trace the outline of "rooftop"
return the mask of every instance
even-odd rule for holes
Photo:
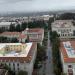
[[[65,41],[61,42],[61,45],[60,50],[63,56],[64,60],[64,62],[71,63],[69,62],[74,63],[75,63],[75,40],[71,40],[69,41]]]
[[[24,44],[20,43],[0,43],[0,57],[27,57],[28,54],[32,45],[32,43],[28,43]],[[20,51],[17,47],[16,49],[17,46],[21,46],[19,47],[20,49]],[[14,49],[11,49],[12,47]],[[11,45],[11,48],[10,47]],[[4,48],[4,49],[3,50],[3,48]],[[15,49],[17,50],[14,50]]]
[[[4,32],[0,34],[1,35],[20,35],[22,33],[20,32]]]
[[[30,33],[39,33],[37,34],[42,33],[44,32],[44,29],[42,28],[29,28],[28,30],[24,30],[24,31],[28,31]]]
[[[5,26],[17,23],[15,22],[0,22],[0,26]]]
[[[67,27],[65,28],[73,26],[72,20],[57,20],[53,22],[52,25],[53,27],[60,28],[64,28]]]
[[[31,43],[26,43],[26,44],[23,44],[23,43],[2,43],[0,44],[1,47],[3,45],[7,46],[7,48],[9,47],[12,47],[12,50],[11,50],[11,48],[10,48],[10,50],[9,49],[4,49],[4,51],[2,49],[0,50],[0,61],[6,61],[7,63],[9,61],[13,62],[14,60],[15,62],[19,61],[19,62],[27,62],[27,63],[31,61],[35,50],[38,50],[36,49],[37,43],[33,43],[31,42]],[[22,49],[19,48],[18,46],[21,46],[22,47]],[[13,46],[15,46],[16,49],[13,49]],[[17,51],[17,47],[20,51]],[[10,46],[10,45],[12,45]],[[7,45],[8,45],[8,46]],[[12,51],[13,50],[13,51]]]

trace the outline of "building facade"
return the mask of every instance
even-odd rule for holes
[[[41,46],[44,38],[44,29],[40,28],[32,28],[28,29],[30,28],[27,29],[23,31],[22,30],[22,34],[24,34],[28,36],[29,36],[29,40],[32,42],[37,42],[41,44]]]
[[[27,38],[28,37],[29,37],[29,41],[32,42],[37,42],[41,44],[41,46],[44,38],[44,29],[42,28],[29,28],[27,29],[23,30],[25,31],[19,32],[4,32],[0,34],[0,36],[11,38],[16,38],[20,41],[19,42],[25,43],[25,42]]]
[[[63,72],[67,75],[75,75],[75,40],[70,40],[72,41],[65,41],[61,42],[60,50],[61,60]]]
[[[73,20],[57,20],[53,22],[51,26],[52,26],[52,31],[55,31],[59,34],[60,38],[75,38],[75,26],[73,24]]]
[[[18,24],[15,22],[0,22],[0,28],[3,27],[1,28],[9,29],[11,24],[15,26]]]

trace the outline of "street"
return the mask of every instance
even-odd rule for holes
[[[45,75],[54,75],[53,71],[53,67],[52,56],[52,52],[50,42],[50,32],[48,30],[48,42],[46,43],[48,43],[47,47],[47,51],[46,54],[48,57],[47,61],[46,59],[45,70]]]
[[[43,61],[42,67],[39,71],[39,75],[54,75],[53,71],[53,67],[52,56],[52,52],[50,42],[50,32],[48,30],[48,39],[47,43],[46,56],[48,57],[44,63]]]

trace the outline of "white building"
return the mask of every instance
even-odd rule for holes
[[[37,50],[37,44],[35,43],[23,43],[25,44],[19,43],[0,43],[0,64],[8,65],[12,71],[15,71],[13,72],[17,73],[21,70],[25,71],[29,74],[27,75],[32,75],[34,63],[35,61]]]
[[[52,15],[42,15],[41,18],[42,16],[44,21],[48,21],[49,19],[55,17]]]
[[[70,40],[72,41],[65,41],[61,42],[60,50],[61,60],[63,72],[67,74],[68,75],[75,75],[75,40]]]
[[[37,42],[41,44],[42,44],[44,37],[44,29],[40,28],[32,28],[28,29],[28,27],[26,30],[22,31],[22,34],[24,34],[28,36],[29,36],[29,40],[32,42]]]
[[[5,27],[5,29],[9,29],[9,28],[11,24],[15,26],[17,25],[16,22],[0,22],[0,27]]]
[[[52,26],[52,31],[55,31],[59,34],[60,38],[75,38],[75,27],[72,22],[74,21],[71,20],[57,20],[53,22],[51,26]]]

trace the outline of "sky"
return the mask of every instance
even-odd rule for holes
[[[31,12],[44,11],[48,11],[61,10],[68,10],[75,9],[75,0],[0,0],[0,13],[14,12]]]

